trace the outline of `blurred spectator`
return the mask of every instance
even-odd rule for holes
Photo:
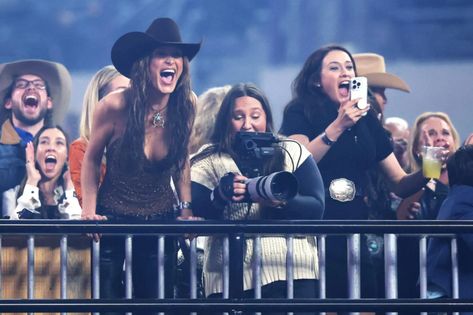
[[[196,116],[190,140],[190,148],[189,150],[191,154],[197,152],[198,149],[209,141],[214,129],[216,117],[221,105],[221,103],[226,94],[231,87],[229,84],[224,86],[211,88],[201,94],[198,98],[196,110]]]
[[[406,171],[409,163],[407,151],[408,143],[410,136],[410,132],[407,121],[399,117],[390,117],[385,119],[384,127],[390,132],[393,144],[393,150],[395,155],[401,166]]]
[[[473,144],[473,133],[471,133],[466,139],[464,143],[464,145],[466,145]]]
[[[69,162],[72,180],[80,203],[82,204],[81,181],[80,179],[81,175],[82,162],[90,137],[90,131],[92,127],[93,115],[97,104],[103,97],[112,92],[122,90],[129,86],[129,79],[119,73],[111,64],[101,69],[93,76],[86,89],[83,100],[83,105],[80,122],[80,137],[72,142],[69,157]],[[102,163],[100,173],[100,184],[105,174],[105,155]]]
[[[0,65],[0,100],[2,104],[0,116],[2,124],[0,134],[0,194],[9,189],[17,186],[25,175],[25,148],[27,143],[33,140],[34,136],[45,124],[62,121],[69,104],[71,85],[71,78],[69,72],[62,64],[44,60],[22,60]]]

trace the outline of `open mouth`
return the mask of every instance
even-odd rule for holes
[[[26,95],[23,99],[23,103],[25,104],[25,106],[37,107],[39,102],[39,100],[37,96],[33,94],[28,94],[30,95]]]
[[[175,70],[171,69],[167,69],[160,72],[160,76],[164,83],[165,82],[167,84],[171,84],[174,78],[175,74]]]
[[[57,163],[57,159],[56,157],[52,155],[47,155],[45,159],[45,163],[46,171],[50,171],[54,170],[55,167]]]
[[[348,97],[349,95],[349,90],[350,82],[347,80],[345,81],[340,82],[339,87],[338,85],[340,95],[342,95],[344,97]]]

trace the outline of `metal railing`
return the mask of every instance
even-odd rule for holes
[[[8,299],[0,299],[0,309],[4,312],[95,312],[110,311],[133,312],[143,310],[205,312],[210,308],[214,311],[249,311],[262,312],[277,309],[281,311],[294,312],[298,311],[331,312],[349,311],[354,312],[385,312],[418,311],[456,312],[473,310],[473,299],[458,299],[458,272],[456,234],[473,233],[473,221],[293,221],[190,221],[117,223],[104,221],[25,220],[21,221],[0,220],[0,236],[23,235],[28,236],[28,300]],[[164,257],[164,239],[165,235],[180,236],[189,234],[200,235],[226,235],[224,242],[223,279],[223,299],[198,299],[196,292],[196,247],[195,240],[190,242],[190,299],[172,299],[164,298],[164,280],[162,276],[157,279],[161,284],[157,299],[132,299],[131,282],[131,253],[132,239],[134,235],[157,235],[158,259]],[[126,257],[126,298],[118,300],[100,299],[98,273],[100,248],[98,243],[92,242],[92,299],[68,299],[66,290],[67,282],[67,267],[68,235],[81,235],[87,233],[126,235],[125,245]],[[259,239],[262,235],[285,236],[287,241],[287,257],[286,264],[288,288],[287,299],[261,299],[261,291],[258,264],[255,264],[255,299],[236,298],[230,295],[230,262],[229,239],[237,237],[253,237],[255,241],[254,252],[254,259],[259,262],[261,248]],[[61,267],[60,283],[61,287],[60,299],[34,299],[34,240],[37,235],[61,235],[60,247]],[[293,298],[292,235],[308,235],[317,237],[318,241],[320,280],[320,298],[308,299]],[[386,299],[360,299],[360,234],[384,234],[385,272]],[[426,245],[428,236],[451,238],[452,250],[452,267],[453,299],[426,300],[427,284],[426,269]],[[403,235],[418,235],[420,239],[420,277],[421,299],[397,299],[397,280],[396,237]],[[348,247],[349,285],[349,299],[327,299],[325,292],[325,235],[346,235]],[[160,274],[164,274],[163,263],[158,263]]]

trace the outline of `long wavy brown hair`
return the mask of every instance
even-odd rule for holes
[[[149,98],[154,87],[151,78],[149,67],[151,56],[146,56],[136,61],[133,66],[130,76],[130,89],[127,90],[126,99],[129,105],[128,110],[128,119],[124,135],[120,147],[120,165],[123,170],[127,170],[131,169],[137,171],[143,168],[145,157],[144,151],[145,133],[145,119],[151,105]],[[177,176],[178,177],[185,165],[188,152],[188,145],[195,114],[190,83],[189,63],[187,57],[183,56],[183,70],[174,91],[170,96],[167,108],[167,116],[164,137],[168,150],[168,154],[166,160],[171,162]]]
[[[292,106],[302,103],[304,107],[304,113],[310,122],[318,121],[320,116],[326,116],[327,112],[328,104],[333,103],[323,89],[323,88],[317,85],[321,80],[321,72],[324,58],[332,51],[338,50],[347,53],[351,60],[356,74],[356,66],[353,58],[350,52],[344,47],[336,45],[329,45],[320,48],[315,51],[308,57],[299,73],[292,83],[291,87],[292,91],[293,100],[286,106],[285,111]]]
[[[192,158],[191,163],[194,163],[212,154],[216,153],[220,154],[225,153],[229,154],[236,162],[240,158],[233,148],[234,140],[233,128],[231,123],[236,99],[240,97],[247,96],[254,98],[260,102],[266,115],[266,128],[265,132],[269,132],[274,133],[274,126],[271,109],[269,101],[261,89],[252,83],[237,83],[228,91],[223,100],[216,118],[215,123],[214,131],[210,139],[213,144]],[[263,167],[263,174],[268,174],[275,171],[279,171],[283,169],[284,157],[281,147],[275,146],[275,154]]]

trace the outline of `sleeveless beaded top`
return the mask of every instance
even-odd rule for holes
[[[115,140],[107,149],[106,157],[107,161],[106,173],[102,184],[99,190],[97,202],[97,213],[102,214],[123,215],[141,217],[150,216],[166,218],[174,218],[173,206],[176,202],[174,194],[170,184],[172,163],[166,158],[157,162],[152,162],[146,159],[142,170],[122,170],[119,165],[119,159],[120,140]]]

